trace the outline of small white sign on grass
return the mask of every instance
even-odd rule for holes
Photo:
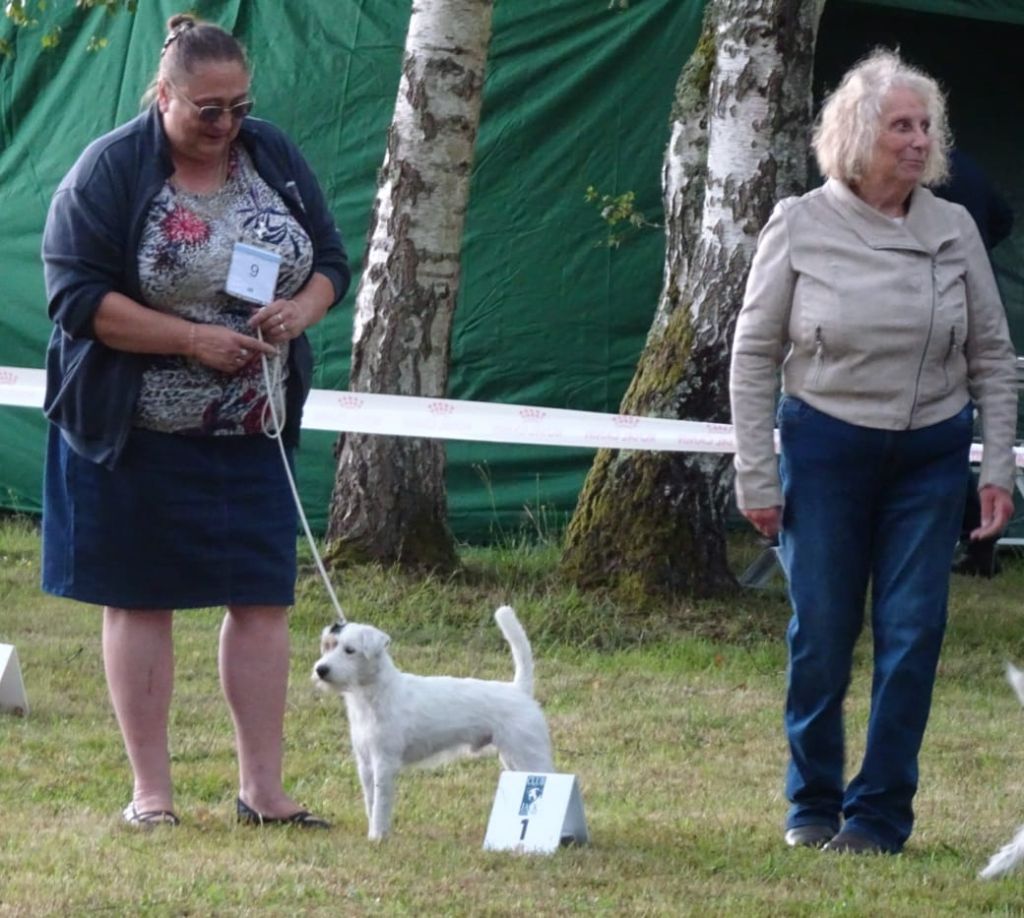
[[[27,716],[29,711],[28,703],[15,647],[8,644],[0,644],[0,711],[11,713],[20,716]]]
[[[576,775],[553,773],[540,774],[506,771],[501,774],[484,841],[484,848],[488,850],[510,850],[532,853],[551,853],[564,844],[586,844],[589,837]]]

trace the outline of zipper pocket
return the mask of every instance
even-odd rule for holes
[[[951,388],[949,371],[950,362],[956,353],[959,347],[956,338],[956,325],[950,327],[949,342],[943,363],[943,368],[945,387],[947,391]]]
[[[815,328],[814,370],[813,383],[816,387],[819,383],[824,368],[825,358],[825,345],[821,327],[820,325]]]

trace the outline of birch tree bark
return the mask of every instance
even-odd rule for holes
[[[356,297],[350,381],[351,391],[444,397],[449,369],[450,334],[460,280],[460,253],[492,18],[492,0],[414,0],[406,44],[397,101],[379,179],[361,280]],[[458,561],[446,520],[445,453],[441,441],[343,433],[337,445],[338,464],[328,519],[328,560],[333,563],[369,560],[438,569],[452,568]]]
[[[817,29],[825,0],[709,0],[700,42],[678,79],[662,179],[666,232],[663,290],[637,370],[620,408],[621,413],[727,423],[729,348],[757,235],[778,198],[804,191],[809,140],[812,66]],[[731,489],[731,457],[713,454],[659,453],[601,450],[595,459],[569,526],[562,561],[563,570],[577,585],[648,594],[704,596],[721,593],[736,586],[726,558],[725,521]]]

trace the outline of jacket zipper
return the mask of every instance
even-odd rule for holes
[[[911,429],[919,395],[921,379],[935,322],[937,293],[936,276],[936,267],[935,258],[931,257],[931,283],[932,295],[928,329],[925,340],[915,380],[914,393],[906,428]]]
[[[285,183],[285,187],[291,192],[295,201],[304,214],[307,212],[297,184],[295,180],[290,180]]]

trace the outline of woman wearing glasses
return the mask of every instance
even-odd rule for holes
[[[43,589],[103,607],[103,655],[109,690],[134,776],[134,793],[123,815],[131,825],[175,824],[168,746],[168,719],[173,683],[172,610],[226,605],[219,646],[220,681],[233,718],[239,762],[238,820],[326,827],[290,799],[282,785],[283,722],[289,664],[287,610],[294,600],[297,515],[277,443],[264,434],[268,395],[261,358],[279,361],[289,462],[311,380],[312,352],[304,333],[343,297],[351,277],[343,245],[316,179],[295,145],[278,128],[247,116],[251,109],[249,69],[244,49],[230,33],[182,14],[171,18],[148,108],[133,120],[90,144],[54,194],[44,234],[43,253],[50,316],[55,324],[47,356],[46,413],[51,422],[44,495]],[[255,247],[281,267],[264,305],[258,307],[226,292],[229,267],[238,242]]]

